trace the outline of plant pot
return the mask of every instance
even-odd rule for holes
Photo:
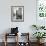
[[[40,44],[43,43],[45,39],[39,39],[36,41]]]
[[[40,39],[37,39],[37,43],[40,43]]]

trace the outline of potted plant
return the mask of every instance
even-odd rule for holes
[[[40,41],[42,38],[46,38],[43,36],[46,36],[45,34],[46,34],[45,32],[36,32],[33,34],[37,39],[38,43],[40,43]]]

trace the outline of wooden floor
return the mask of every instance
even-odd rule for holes
[[[7,46],[15,46],[15,41],[14,43],[10,42],[10,44],[9,42]],[[32,42],[31,44],[30,42],[30,46],[37,46],[37,43]],[[1,43],[0,41],[0,46],[5,46],[3,42]],[[41,46],[46,46],[46,43],[45,43]],[[22,46],[22,45],[21,44],[21,46]],[[24,44],[24,46],[25,46],[25,45]]]

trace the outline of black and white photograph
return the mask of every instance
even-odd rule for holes
[[[23,22],[24,20],[24,6],[11,6],[11,21],[14,22]]]

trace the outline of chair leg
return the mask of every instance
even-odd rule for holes
[[[7,46],[7,34],[5,34],[5,40],[4,43],[5,41],[5,46]]]

